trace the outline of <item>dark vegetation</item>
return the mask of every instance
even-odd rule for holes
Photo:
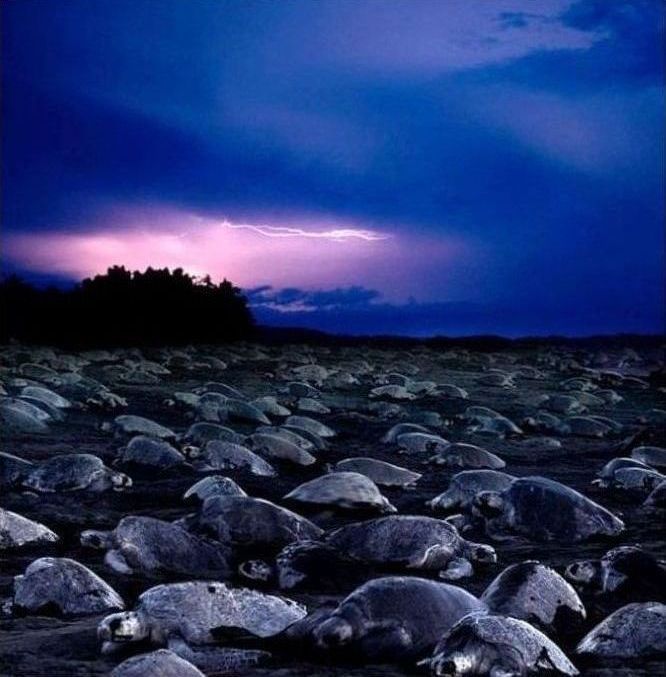
[[[34,287],[14,275],[0,282],[0,340],[4,342],[13,339],[23,342],[73,347],[108,346],[170,345],[190,343],[217,343],[253,337],[254,322],[241,291],[227,280],[215,285],[208,276],[201,279],[190,276],[181,269],[148,269],[144,272],[131,272],[120,266],[113,266],[106,274],[87,279],[67,290],[53,288],[41,289]]]

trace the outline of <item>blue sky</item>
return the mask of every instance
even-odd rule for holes
[[[390,0],[176,1],[72,0],[48,3],[23,0],[2,4],[3,57],[2,222],[3,266],[36,279],[75,280],[113,264],[182,266],[195,273],[229,278],[246,289],[260,320],[358,333],[576,333],[664,330],[664,106],[663,99],[664,5],[657,0],[451,0],[444,2]]]

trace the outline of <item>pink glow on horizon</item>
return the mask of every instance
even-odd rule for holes
[[[150,213],[137,211],[119,227],[117,220],[101,222],[88,231],[24,233],[6,238],[4,256],[25,269],[36,272],[61,274],[78,279],[105,272],[111,265],[123,265],[131,270],[152,267],[181,268],[197,276],[208,274],[216,281],[226,278],[245,288],[265,285],[314,289],[360,285],[378,289],[386,300],[401,301],[410,296],[421,296],[430,273],[441,270],[464,254],[465,246],[459,242],[383,232],[347,223],[318,223],[299,226],[236,224],[231,222],[173,212]]]

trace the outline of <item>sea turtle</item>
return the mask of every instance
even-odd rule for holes
[[[324,536],[326,544],[351,557],[376,566],[399,569],[404,568],[420,570],[439,571],[440,579],[453,580],[473,575],[472,563],[488,564],[496,562],[496,554],[492,547],[467,541],[460,536],[456,528],[445,521],[429,517],[393,515],[376,519],[345,525]]]
[[[288,382],[285,388],[285,393],[294,397],[306,397],[315,398],[321,395],[320,391],[312,385],[302,382]]]
[[[228,552],[218,543],[213,543],[199,538],[177,525],[147,516],[128,516],[121,519],[113,531],[85,530],[81,535],[81,545],[107,550],[104,561],[114,571],[119,574],[129,575],[137,573],[151,577],[159,577],[169,575],[188,576],[217,579],[227,578],[230,572],[227,558]]]
[[[21,389],[21,396],[32,399],[58,409],[69,409],[73,404],[68,400],[52,390],[41,386],[27,386]]]
[[[98,627],[98,636],[102,643],[102,652],[108,654],[129,643],[146,641],[158,646],[167,646],[178,655],[205,671],[218,672],[240,669],[265,660],[268,656],[267,652],[221,647],[220,641],[237,639],[242,636],[266,638],[277,634],[306,615],[306,609],[292,600],[243,588],[233,588],[217,581],[190,581],[156,586],[142,593],[134,610],[110,615],[103,619]]]
[[[499,615],[472,613],[463,618],[447,633],[443,636],[435,648],[432,658],[421,663],[429,666],[431,674],[440,677],[525,677],[529,675],[579,675],[578,671],[559,647],[545,635],[525,621]]]
[[[416,399],[417,395],[409,391],[405,386],[392,384],[375,387],[370,391],[369,396],[372,399],[386,399],[398,401],[407,401]]]
[[[451,478],[448,489],[430,501],[428,505],[435,511],[468,510],[471,506],[474,498],[480,491],[492,491],[501,492],[508,488],[515,477],[499,471],[486,469],[468,470],[457,473]]]
[[[21,484],[24,478],[28,476],[36,467],[34,463],[5,452],[0,452],[0,489],[5,490],[15,487]]]
[[[296,428],[301,428],[322,438],[334,437],[337,434],[330,428],[317,420],[304,416],[291,416],[286,419],[285,424]]]
[[[63,454],[52,457],[35,468],[22,482],[24,487],[43,493],[78,491],[101,492],[111,489],[118,491],[126,490],[133,485],[130,477],[122,473],[106,467],[101,459],[91,454]]]
[[[235,443],[212,440],[206,444],[200,456],[193,461],[195,468],[200,471],[211,471],[233,469],[245,469],[258,476],[273,477],[277,474],[273,467],[265,460],[245,447]]]
[[[244,437],[240,434],[227,427],[215,423],[205,422],[198,422],[191,425],[182,437],[183,442],[199,446],[203,446],[208,442],[214,440],[228,442],[232,442],[236,444],[242,444]]]
[[[450,446],[450,442],[438,435],[428,433],[414,432],[409,432],[398,435],[396,441],[403,453],[423,453],[421,452],[436,453],[439,451],[443,451]]]
[[[666,655],[666,605],[658,602],[647,602],[645,603],[632,603],[622,607],[614,612],[589,632],[577,646],[576,653],[599,658],[620,658],[627,659]]]
[[[297,400],[296,407],[297,411],[305,413],[322,414],[327,414],[331,413],[331,409],[316,399],[308,397],[302,397]]]
[[[398,437],[401,435],[409,433],[417,433],[430,434],[430,431],[422,425],[415,423],[398,423],[390,428],[381,440],[383,443],[392,444],[396,442]]]
[[[540,452],[561,449],[562,443],[556,438],[545,436],[539,436],[537,437],[532,437],[517,441],[516,443],[521,450],[532,452]]]
[[[310,640],[318,650],[340,653],[344,652],[370,662],[407,661],[420,658],[430,652],[440,637],[460,619],[471,612],[485,609],[484,604],[463,589],[453,585],[420,578],[403,576],[391,576],[371,580],[358,587],[333,609],[313,615],[289,627],[284,635],[299,642]]]
[[[103,425],[103,429],[112,431],[118,437],[130,437],[136,435],[144,435],[161,439],[172,440],[176,439],[176,434],[171,430],[147,418],[135,415],[120,415],[115,418],[112,423]]]
[[[247,440],[251,449],[262,456],[283,461],[289,461],[298,465],[304,466],[313,465],[316,461],[315,457],[299,446],[280,435],[261,433],[256,433],[249,436]]]
[[[183,498],[184,501],[196,500],[202,503],[209,497],[221,495],[226,495],[247,496],[246,492],[233,480],[230,478],[219,475],[213,475],[205,477],[194,484],[184,493]]]
[[[561,394],[547,396],[547,399],[543,402],[541,406],[554,413],[566,415],[573,415],[583,413],[587,408],[582,404],[578,398],[571,395],[565,395]]]
[[[631,456],[635,459],[655,468],[662,470],[666,470],[666,448],[654,446],[640,446],[633,449]]]
[[[276,397],[272,396],[266,396],[255,399],[250,403],[265,414],[276,417],[286,417],[291,415],[291,411],[286,407],[279,403]]]
[[[270,425],[270,420],[263,411],[249,402],[234,398],[229,398],[224,402],[223,409],[228,419],[256,423],[262,425]]]
[[[613,485],[616,471],[627,468],[636,468],[646,470],[651,470],[651,468],[641,461],[627,457],[616,457],[606,463],[597,474],[597,478],[591,482],[592,484],[603,488],[607,488]]]
[[[280,437],[304,450],[309,451],[321,447],[316,447],[314,442],[310,440],[311,436],[307,438],[302,435],[306,432],[301,429],[300,432],[296,432],[292,429],[284,427],[268,426],[260,426],[255,429],[255,434],[268,434]],[[317,438],[316,439],[321,440],[321,438]]]
[[[384,513],[392,513],[397,511],[380,492],[376,484],[366,476],[356,472],[332,472],[299,485],[283,498],[300,505],[324,509],[328,508],[348,510],[361,510]]]
[[[116,459],[115,464],[125,468],[152,468],[164,471],[183,466],[187,463],[186,457],[166,441],[143,435],[139,435],[132,438],[126,447],[122,449]]]
[[[452,443],[442,449],[438,450],[436,454],[429,459],[430,463],[452,467],[501,469],[506,466],[506,462],[494,454],[481,447],[472,444],[462,443]]]
[[[26,402],[9,398],[3,398],[0,402],[0,423],[4,434],[41,433],[45,433],[49,431],[48,418],[50,418],[46,412]]]
[[[497,437],[518,436],[523,434],[523,430],[519,427],[511,420],[504,416],[494,416],[496,417],[481,418],[478,424],[474,425],[468,429],[472,432],[482,435]]]
[[[658,486],[661,482],[666,480],[666,476],[659,472],[650,468],[630,467],[622,467],[615,470],[611,480],[606,482],[606,486],[614,490],[625,491],[647,495]]]
[[[469,393],[464,389],[454,384],[438,384],[432,394],[437,395],[447,398],[458,399],[468,399]]]
[[[244,554],[265,554],[265,552],[276,552],[289,543],[300,540],[317,538],[322,534],[322,530],[304,517],[264,499],[242,496],[218,496],[207,498],[200,509],[199,513],[189,520],[188,528],[192,531],[212,537]]]
[[[362,474],[370,478],[373,482],[379,486],[404,487],[413,486],[422,475],[402,467],[376,459],[367,457],[355,457],[341,460],[334,467],[334,471],[349,471]]]
[[[565,419],[563,423],[569,430],[569,434],[575,436],[596,438],[600,438],[608,435],[611,431],[611,427],[605,423],[598,420],[590,416],[574,416]]]
[[[534,476],[516,479],[503,492],[485,491],[476,495],[473,505],[473,512],[484,520],[487,534],[499,539],[508,534],[518,534],[535,541],[568,540],[577,542],[600,536],[616,536],[624,530],[624,523],[606,509],[569,487],[547,478]]]
[[[89,569],[75,560],[64,558],[42,557],[29,564],[23,575],[14,576],[13,583],[12,611],[18,615],[25,614],[75,616],[102,613],[117,609],[124,609],[124,603],[116,591]]]
[[[509,566],[492,581],[481,597],[492,612],[527,621],[549,635],[568,633],[574,628],[579,627],[586,617],[586,612],[583,604],[573,587],[553,569],[537,561],[529,560]]]
[[[58,541],[59,539],[55,533],[45,526],[16,513],[0,508],[0,551],[4,550],[50,544]]]
[[[666,601],[666,563],[657,559],[654,555],[637,546],[620,546],[610,550],[600,559],[581,560],[571,564],[566,568],[565,577],[584,591],[602,595],[624,596],[635,600],[639,599]]]
[[[232,398],[240,400],[244,400],[247,399],[245,395],[237,389],[227,384],[219,382],[211,381],[207,382],[201,387],[195,390],[199,394],[203,394],[209,392],[221,394],[228,398]]]
[[[110,677],[205,677],[203,673],[193,664],[167,649],[160,649],[152,652],[130,657],[115,667],[110,673]]]

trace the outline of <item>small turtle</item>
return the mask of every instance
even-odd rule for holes
[[[631,603],[617,610],[596,626],[581,640],[576,650],[578,654],[601,658],[621,658],[626,659],[662,656],[666,653],[666,605],[658,602],[648,602],[644,603]]]
[[[334,467],[334,471],[349,471],[359,473],[369,477],[377,486],[404,487],[413,486],[419,479],[422,475],[399,466],[372,458],[364,457],[357,457],[340,460]]]
[[[298,465],[304,466],[313,465],[316,461],[315,457],[296,444],[279,435],[260,433],[256,433],[246,438],[250,446],[253,450],[263,456],[284,461],[289,461]]]
[[[54,543],[59,540],[58,536],[52,531],[42,524],[31,520],[23,516],[7,510],[0,508],[0,551],[4,550],[43,545]]]
[[[639,598],[649,600],[666,601],[666,564],[638,546],[621,546],[610,550],[600,560],[582,560],[572,563],[566,568],[565,577],[575,585],[586,591],[601,595],[623,596],[635,599]]]
[[[35,468],[35,464],[31,462],[8,453],[4,452],[0,452],[0,489],[6,490],[20,485],[25,477],[27,477]]]
[[[231,442],[214,440],[207,443],[201,455],[194,460],[193,464],[198,471],[211,471],[233,469],[245,469],[258,476],[273,477],[277,474],[273,467],[265,460],[245,447]]]
[[[324,542],[346,555],[372,565],[433,571],[439,571],[440,579],[455,580],[473,575],[472,563],[488,564],[496,562],[497,557],[492,547],[467,541],[459,535],[456,528],[443,520],[421,516],[393,516],[385,517],[346,525],[325,536]]]
[[[316,539],[322,534],[322,530],[304,517],[264,499],[239,496],[214,496],[205,500],[198,514],[191,520],[189,528],[193,531],[207,535],[245,554],[263,553],[267,551],[276,552],[291,542],[307,539]]]
[[[152,652],[131,657],[116,666],[110,673],[110,677],[205,677],[203,673],[195,666],[168,649],[160,649]]]
[[[308,617],[287,629],[285,635],[298,641],[312,641],[317,649],[339,653],[343,651],[370,662],[391,662],[417,659],[430,652],[440,637],[460,619],[471,612],[485,609],[483,603],[466,591],[453,585],[414,577],[392,576],[371,580],[357,588],[334,609]]]
[[[203,446],[208,442],[214,440],[242,444],[244,437],[231,429],[215,423],[205,422],[197,422],[190,426],[182,438],[184,442],[199,446]]]
[[[220,672],[237,670],[263,661],[269,656],[266,652],[219,647],[220,640],[241,636],[266,638],[277,634],[306,615],[305,607],[288,599],[243,588],[231,588],[220,582],[193,581],[160,585],[147,590],[139,598],[134,611],[112,614],[103,619],[98,627],[98,636],[102,643],[102,652],[108,654],[129,643],[147,641],[154,645],[164,646],[206,672]]]
[[[504,616],[473,613],[460,620],[442,639],[435,648],[433,657],[421,663],[429,666],[431,674],[440,677],[523,677],[529,675],[579,675],[578,671],[559,647],[545,635],[525,621]]]
[[[374,482],[366,476],[355,472],[332,472],[299,485],[283,498],[303,506],[349,510],[363,510],[384,513],[396,513],[396,508],[382,495]]]
[[[195,483],[184,493],[183,498],[184,501],[196,500],[202,503],[209,497],[230,495],[241,496],[247,496],[246,492],[235,482],[230,478],[219,475],[212,475],[204,478]]]
[[[291,415],[291,411],[286,407],[279,403],[276,397],[272,396],[266,396],[255,399],[251,403],[251,404],[267,415],[278,417],[286,417]]]
[[[651,508],[662,508],[666,507],[666,480],[664,480],[651,492],[644,502],[644,506]]]
[[[428,505],[435,511],[466,510],[470,508],[475,496],[482,491],[492,491],[501,492],[508,488],[515,477],[495,470],[482,469],[480,470],[467,470],[458,473],[451,478],[448,489],[430,501]]]
[[[177,525],[150,517],[138,516],[128,516],[121,519],[116,528],[111,531],[88,530],[81,533],[81,545],[107,550],[104,562],[116,573],[126,575],[138,573],[151,577],[160,577],[166,575],[193,576],[204,578],[227,578],[230,572],[225,549],[218,543],[208,542],[194,535]]]
[[[330,428],[317,420],[304,416],[290,416],[285,421],[286,425],[304,429],[322,438],[334,437],[337,434]]]
[[[111,424],[104,424],[103,429],[112,431],[118,437],[130,437],[136,435],[144,435],[161,439],[172,440],[176,439],[176,434],[171,430],[149,419],[140,416],[132,415],[121,415],[116,417]]]
[[[384,436],[381,441],[386,444],[392,444],[397,442],[397,438],[401,435],[409,433],[417,433],[430,434],[430,431],[422,425],[415,423],[400,423],[393,426]]]
[[[12,611],[18,615],[26,614],[76,616],[101,613],[125,607],[123,600],[108,584],[85,566],[74,560],[65,558],[43,557],[32,562],[26,569],[23,575],[15,576],[13,583]]]
[[[443,449],[439,450],[434,456],[429,459],[430,463],[452,467],[501,469],[506,466],[505,461],[496,455],[478,446],[465,443],[451,443]]]
[[[624,530],[624,523],[606,509],[569,487],[544,477],[527,477],[514,480],[503,492],[483,491],[474,498],[473,511],[484,519],[487,533],[493,537],[500,538],[507,534],[517,534],[536,541],[568,540],[577,542],[600,536],[615,537]]]
[[[633,458],[657,469],[666,470],[666,448],[653,446],[641,446],[634,449],[631,454],[632,458]]]
[[[583,604],[573,587],[553,569],[537,561],[530,560],[511,565],[498,575],[485,591],[481,598],[492,612],[527,621],[550,636],[567,633],[580,626],[586,617],[586,612]]]
[[[131,478],[124,474],[107,468],[99,457],[89,454],[64,454],[58,456],[54,456],[38,466],[26,477],[22,483],[24,487],[43,493],[79,491],[102,492],[111,489],[118,491],[125,490],[132,486]]]
[[[412,432],[400,434],[396,440],[403,453],[423,453],[421,452],[436,453],[443,450],[450,446],[450,442],[438,435],[428,433]]]
[[[186,457],[166,441],[143,435],[139,435],[132,438],[126,447],[119,454],[114,465],[118,465],[127,468],[137,467],[142,468],[152,468],[167,471],[174,468],[181,467],[187,463]]]

